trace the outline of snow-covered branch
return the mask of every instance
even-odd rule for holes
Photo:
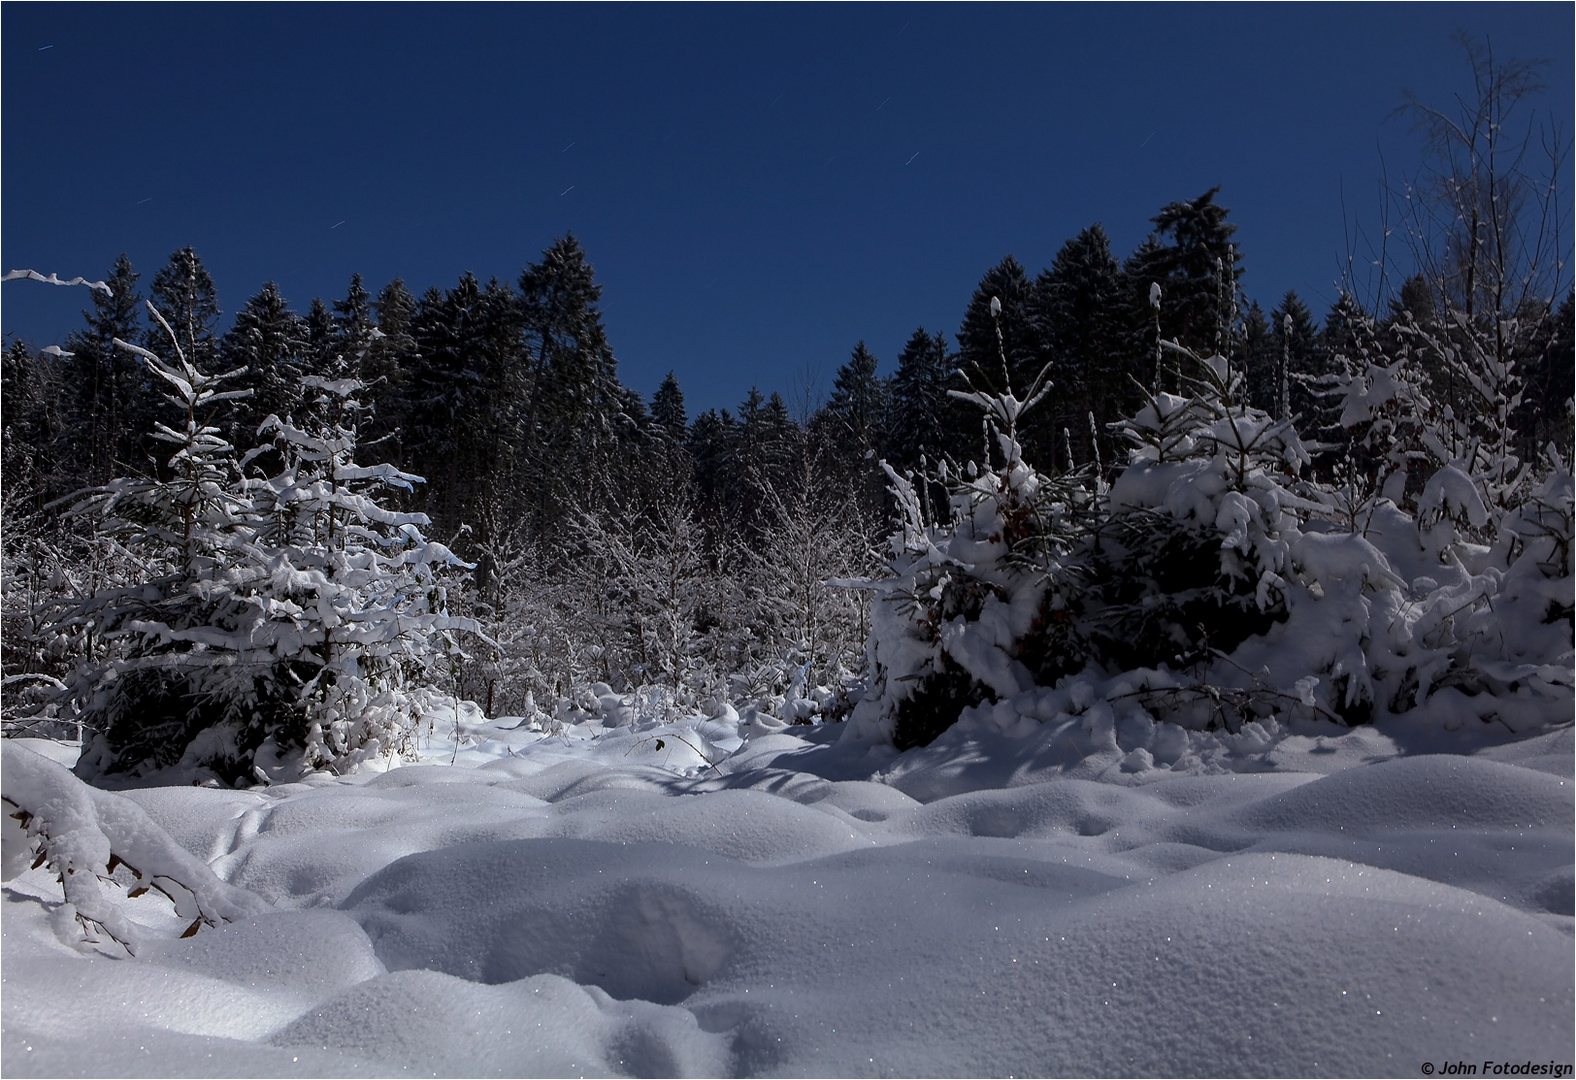
[[[113,291],[104,280],[90,281],[81,276],[62,281],[54,272],[46,276],[30,269],[21,269],[7,272],[0,276],[0,281],[21,280],[33,280],[49,284],[67,286],[82,285],[94,290],[103,292],[106,296],[113,296]]]

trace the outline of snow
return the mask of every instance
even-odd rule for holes
[[[187,921],[156,893],[129,900],[116,879],[101,883],[105,900],[138,929],[139,952],[86,943],[47,868],[10,875],[4,890],[3,1069],[7,1075],[682,1075],[1303,1074],[1417,1075],[1422,1061],[1570,1061],[1572,1042],[1572,728],[1517,739],[1480,724],[1452,734],[1418,712],[1350,731],[1325,721],[1247,723],[1236,736],[1148,722],[1111,693],[1081,681],[971,710],[930,746],[901,754],[826,726],[785,726],[760,716],[588,722],[546,733],[514,719],[485,722],[468,710],[431,726],[420,762],[237,791],[201,786],[92,791],[42,755],[70,759],[61,745],[8,739],[3,750],[7,798],[54,799],[115,846],[127,837],[230,901],[229,920],[180,939]]]
[[[35,824],[27,831],[48,836],[48,871],[63,877],[66,921],[77,917],[97,926],[129,952],[136,953],[141,933],[105,893],[96,869],[116,859],[123,861],[139,883],[163,890],[173,901],[178,915],[215,925],[221,920],[232,921],[265,907],[256,896],[218,880],[205,863],[175,842],[133,801],[77,783],[62,765],[25,749],[1,757],[5,798],[32,814]],[[16,831],[7,828],[5,870],[9,877],[30,861]]]
[[[67,286],[83,285],[93,290],[102,292],[107,296],[114,296],[111,288],[103,281],[90,281],[79,275],[68,280],[62,280],[54,272],[46,276],[32,269],[19,269],[6,272],[0,276],[0,281],[23,280],[33,280],[48,284]]]

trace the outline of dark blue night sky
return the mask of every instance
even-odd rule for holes
[[[451,285],[466,270],[511,281],[556,237],[572,229],[596,266],[609,333],[625,383],[647,394],[674,368],[693,412],[737,404],[752,384],[790,396],[809,376],[824,384],[860,338],[888,365],[916,326],[954,332],[979,275],[1010,251],[1035,274],[1080,227],[1102,221],[1120,258],[1141,242],[1161,205],[1221,185],[1245,258],[1244,288],[1268,309],[1293,288],[1321,315],[1337,291],[1349,220],[1377,224],[1382,162],[1393,179],[1416,167],[1417,139],[1394,113],[1404,87],[1433,102],[1470,89],[1470,68],[1451,34],[1489,35],[1497,56],[1547,58],[1550,93],[1535,103],[1571,131],[1573,9],[1570,4],[1235,6],[512,6],[8,4],[3,11],[3,267],[102,277],[123,250],[148,282],[174,249],[191,243],[212,270],[227,317],[270,278],[303,313],[314,295],[337,299],[358,270],[372,290],[398,275],[414,290]],[[3,329],[44,346],[76,328],[87,293],[16,282],[4,286]]]

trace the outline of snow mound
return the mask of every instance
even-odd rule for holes
[[[1576,810],[1572,781],[1491,761],[1445,755],[1430,755],[1377,763],[1368,768],[1332,774],[1263,801],[1239,816],[1245,826],[1261,830],[1307,829],[1350,830],[1415,827],[1517,830],[1568,826]]]
[[[470,745],[430,746],[424,765],[252,790],[148,789],[117,797],[199,862],[274,904],[189,939],[154,933],[134,959],[82,955],[60,938],[67,905],[46,870],[25,871],[7,884],[4,905],[4,1068],[7,1075],[106,1073],[181,1075],[867,1075],[1017,1074],[1416,1075],[1425,1060],[1566,1060],[1573,1037],[1572,756],[1560,731],[1525,741],[1383,728],[1245,726],[1240,734],[1183,732],[1181,752],[1144,770],[1123,769],[1130,739],[1154,737],[1087,700],[1084,714],[1015,733],[980,709],[920,751],[856,746],[814,727],[752,735],[714,768],[675,758],[665,767],[626,729],[548,736],[499,723]],[[141,904],[106,890],[122,913]]]
[[[363,983],[303,1017],[271,1040],[278,1046],[336,1046],[399,1066],[399,1070],[458,1076],[721,1076],[729,1070],[724,1039],[702,1031],[691,1012],[642,1002],[618,1002],[596,989],[547,974],[499,986],[476,985],[435,971],[400,971]]]
[[[679,846],[538,840],[464,845],[406,858],[374,876],[347,899],[345,909],[364,925],[379,955],[392,970],[434,969],[478,982],[503,983],[546,972],[600,987],[614,997],[670,1004],[682,1000],[722,970],[744,930],[736,913],[696,891],[699,881],[720,885],[742,873],[744,865]]]

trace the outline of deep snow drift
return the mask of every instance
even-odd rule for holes
[[[156,892],[130,899],[112,883],[103,895],[137,929],[137,956],[108,941],[88,946],[47,869],[24,871],[7,881],[3,906],[3,1071],[8,1075],[1007,1075],[1011,1074],[1418,1075],[1423,1062],[1570,1063],[1573,1037],[1572,728],[1516,741],[1416,722],[1355,729],[1248,724],[1238,736],[1166,730],[1147,737],[1164,755],[1125,751],[1108,725],[1077,721],[1001,730],[970,715],[926,749],[903,753],[837,742],[838,727],[793,727],[727,710],[712,720],[577,727],[549,736],[506,721],[437,725],[421,765],[244,790],[162,787],[95,796],[105,833],[145,816],[218,876],[207,887],[234,920],[180,939],[189,921]],[[6,776],[66,778],[25,754],[68,760],[74,750],[32,740],[5,743]]]

